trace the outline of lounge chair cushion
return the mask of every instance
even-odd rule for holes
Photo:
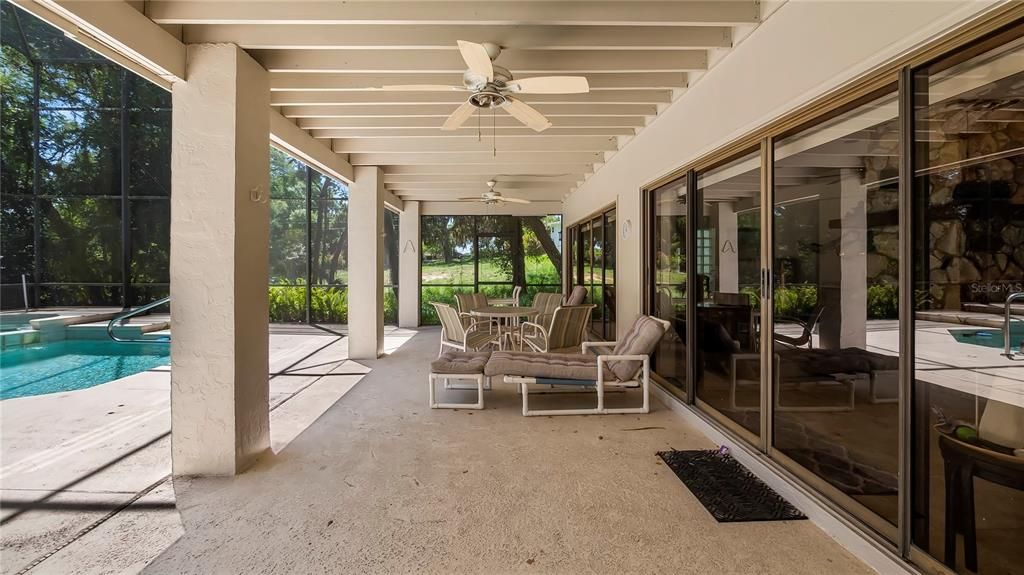
[[[621,339],[613,350],[612,355],[649,355],[656,347],[665,333],[665,325],[653,318],[644,315],[637,318],[626,334]],[[642,366],[642,362],[638,360],[621,360],[607,362],[608,367],[619,381],[630,381]]]
[[[445,352],[435,360],[431,362],[431,372],[435,374],[478,374],[483,373],[486,365],[491,355],[491,352],[464,352],[451,350]]]
[[[597,381],[597,356],[590,354],[574,354],[518,352],[514,351],[500,351],[492,353],[484,372],[487,376],[508,375],[555,379]]]

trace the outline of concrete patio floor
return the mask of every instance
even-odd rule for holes
[[[655,454],[658,450],[714,447],[709,440],[655,400],[651,415],[522,418],[516,391],[500,383],[487,397],[487,410],[477,412],[427,409],[426,366],[435,353],[439,330],[426,328],[388,357],[365,363],[373,371],[287,446],[237,478],[178,479],[173,482],[184,534],[146,568],[145,573],[371,573],[424,572],[667,573],[848,574],[873,572],[809,521],[718,524]],[[548,401],[577,402],[593,398],[559,396]]]
[[[0,402],[3,435],[0,472],[0,505],[3,523],[0,541],[0,573],[18,573],[32,566],[31,573],[132,573],[140,570],[183,533],[170,478],[170,453],[169,370],[167,366],[82,390],[12,399]],[[347,359],[347,338],[308,326],[274,325],[270,339],[271,438],[274,451],[282,449],[359,381],[370,368]],[[413,332],[389,328],[385,343],[391,350],[402,344]]]

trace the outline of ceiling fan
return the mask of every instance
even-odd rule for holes
[[[490,205],[504,203],[509,203],[528,204],[532,202],[526,199],[507,197],[503,196],[500,191],[494,190],[494,186],[498,183],[494,180],[489,180],[487,183],[489,189],[481,194],[480,196],[459,198],[460,201],[476,201]]]
[[[456,130],[470,118],[477,109],[492,109],[501,108],[531,129],[540,132],[551,126],[551,122],[537,110],[518,99],[512,94],[573,94],[590,92],[587,78],[580,76],[551,76],[514,79],[510,70],[492,63],[501,53],[500,47],[492,43],[480,44],[459,40],[458,47],[468,69],[463,75],[463,86],[432,85],[397,85],[383,86],[384,90],[403,91],[471,91],[467,101],[461,105],[447,118],[441,129],[447,131]]]

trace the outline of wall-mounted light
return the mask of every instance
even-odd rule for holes
[[[632,228],[632,224],[630,219],[626,219],[622,224],[621,229],[621,236],[623,240],[627,240],[630,236]]]

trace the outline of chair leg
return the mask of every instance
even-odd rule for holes
[[[967,569],[973,572],[978,572],[974,500],[973,473],[968,466],[961,471],[962,487],[960,491],[960,507],[964,520],[963,526],[964,542],[964,564]]]
[[[956,562],[957,516],[957,493],[959,489],[959,479],[958,466],[946,461],[945,466],[945,514],[944,537],[944,562],[946,566],[955,569]]]
[[[526,383],[521,383],[520,387],[523,403],[522,412],[523,416],[529,416],[528,397],[528,388]]]

